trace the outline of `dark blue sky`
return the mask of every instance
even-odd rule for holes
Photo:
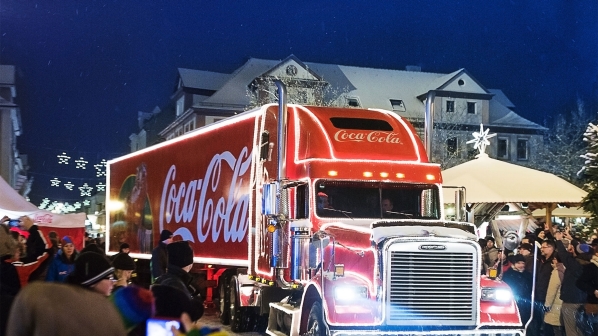
[[[57,164],[56,155],[63,150],[72,156],[84,156],[90,163],[128,151],[128,136],[137,130],[136,122],[137,110],[149,111],[156,105],[165,106],[173,90],[177,67],[227,72],[233,71],[249,58],[283,59],[292,53],[304,61],[404,70],[405,65],[420,65],[424,71],[448,73],[466,67],[486,88],[501,88],[516,105],[520,115],[539,123],[553,113],[563,113],[573,105],[578,96],[594,109],[598,98],[598,4],[595,0],[493,1],[458,0],[442,2],[436,0],[352,1],[198,1],[102,1],[80,0],[40,1],[0,0],[0,63],[17,65],[18,72],[17,102],[21,107],[24,133],[18,140],[20,150],[30,156],[31,171],[36,180],[31,196],[34,202],[44,197],[78,198],[77,192],[57,194],[58,188],[49,188],[49,176],[75,177],[86,176]]]

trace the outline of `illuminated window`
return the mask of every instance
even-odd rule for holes
[[[176,109],[176,115],[179,116],[183,114],[184,110],[184,95],[177,100]]]

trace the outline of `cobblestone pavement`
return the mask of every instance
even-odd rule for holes
[[[230,326],[225,326],[220,323],[219,318],[217,314],[216,309],[212,308],[207,308],[204,314],[200,320],[207,326],[212,327],[218,327],[223,329],[227,331],[231,335],[255,336],[262,335],[266,335],[265,333],[251,332],[237,333],[233,333],[230,328]]]

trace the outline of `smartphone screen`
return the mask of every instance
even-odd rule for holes
[[[18,219],[10,219],[8,223],[9,227],[19,227],[20,223],[20,220]]]
[[[146,326],[146,336],[173,336],[171,329],[173,325],[176,329],[180,329],[180,323],[178,320],[166,319],[148,319]]]

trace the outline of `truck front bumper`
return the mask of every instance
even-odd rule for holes
[[[507,336],[524,336],[526,332],[522,329],[486,329],[482,330],[449,330],[427,331],[423,331],[419,332],[415,331],[399,331],[365,330],[330,330],[330,336],[373,336],[375,335],[380,336],[427,336],[431,335],[440,336],[455,336],[459,335],[470,336],[492,336],[496,335]]]

